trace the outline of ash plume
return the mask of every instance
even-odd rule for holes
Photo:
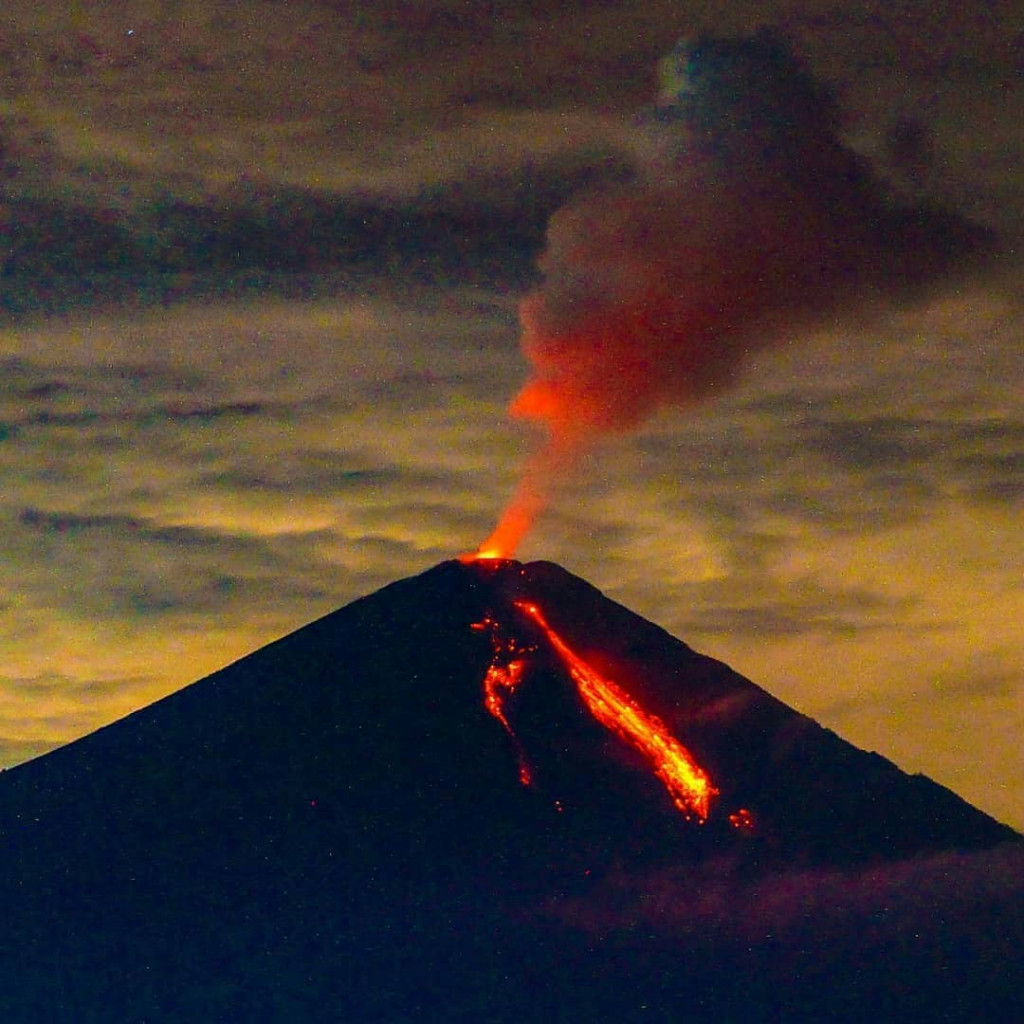
[[[950,212],[894,203],[888,187],[839,138],[837,105],[832,95],[771,31],[748,38],[683,40],[660,65],[661,92],[638,126],[644,141],[636,175],[629,184],[588,193],[557,212],[549,223],[546,249],[540,261],[544,281],[521,304],[522,346],[532,372],[511,406],[512,415],[539,422],[547,433],[544,445],[526,466],[519,489],[481,553],[510,555],[544,503],[551,483],[595,439],[634,428],[661,406],[690,407],[730,386],[749,354],[837,320],[858,317],[933,281],[981,244],[984,234]]]

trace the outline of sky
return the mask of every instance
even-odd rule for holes
[[[732,157],[680,175],[674,121],[654,101],[666,88],[664,59],[682,37],[747,35],[769,23],[837,100],[836,139],[870,169],[871,192],[919,211],[920,240],[849,245],[870,284],[808,312],[792,297],[736,335],[736,360],[697,392],[660,398],[629,422],[591,432],[547,483],[546,504],[517,550],[521,559],[552,559],[853,742],[946,785],[999,819],[1024,829],[1020,580],[1021,402],[1019,32],[1009,3],[971,12],[952,4],[700,3],[191,3],[186,0],[99,5],[11,2],[0,20],[0,679],[0,765],[12,765],[97,728],[368,592],[476,547],[488,535],[554,423],[510,417],[506,408],[538,370],[537,323],[556,336],[582,274],[587,309],[598,309],[642,264],[697,292],[673,246],[677,233],[700,254],[722,252],[718,227],[744,222],[746,194],[725,183]],[[839,189],[824,237],[850,240],[852,193]],[[651,188],[703,225],[699,231],[649,215]],[[984,226],[986,259],[957,250],[952,226]],[[650,237],[622,264],[622,232],[639,223]],[[717,306],[730,325],[740,316],[726,293]],[[746,281],[757,258],[746,252],[736,271]]]

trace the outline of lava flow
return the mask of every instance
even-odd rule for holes
[[[514,639],[502,637],[498,622],[489,616],[472,625],[473,629],[487,631],[491,637],[493,649],[493,657],[484,679],[484,705],[488,712],[500,722],[515,745],[519,767],[519,779],[523,785],[530,785],[532,778],[523,750],[505,712],[505,700],[512,695],[522,679],[526,669],[525,651]]]
[[[643,755],[666,788],[674,804],[687,818],[694,817],[702,823],[707,819],[712,798],[718,793],[707,774],[696,762],[688,750],[675,739],[661,720],[643,710],[635,700],[614,682],[602,675],[572,650],[552,628],[537,605],[526,601],[514,601],[514,607],[530,619],[543,634],[565,665],[585,705],[596,720]],[[505,702],[524,678],[529,655],[536,649],[509,637],[493,617],[489,616],[473,627],[490,633],[495,654],[484,680],[484,705],[516,742],[521,783],[530,785],[531,777],[524,753],[516,738],[505,710]]]

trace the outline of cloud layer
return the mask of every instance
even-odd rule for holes
[[[126,712],[355,597],[473,547],[512,488],[529,436],[509,429],[502,407],[519,380],[514,297],[476,290],[382,288],[377,293],[316,303],[276,302],[9,328],[0,335],[5,371],[0,381],[0,496],[6,708],[0,730],[8,763]],[[821,334],[794,352],[761,355],[759,371],[700,417],[662,416],[630,440],[590,451],[586,486],[570,484],[523,557],[550,557],[863,745],[877,748],[907,769],[925,771],[1005,818],[1013,818],[1020,661],[1012,637],[1020,597],[1011,571],[1021,424],[1011,416],[1016,312],[1003,301],[979,290],[900,314],[878,335]],[[909,399],[894,367],[912,360],[922,387]],[[32,681],[60,678],[64,693],[49,699]]]

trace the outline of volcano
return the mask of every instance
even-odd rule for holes
[[[144,710],[0,776],[0,1015],[6,1021],[465,1021],[934,1020],[1021,1019],[1022,837],[928,779],[855,747],[549,562],[450,561],[358,600]]]

